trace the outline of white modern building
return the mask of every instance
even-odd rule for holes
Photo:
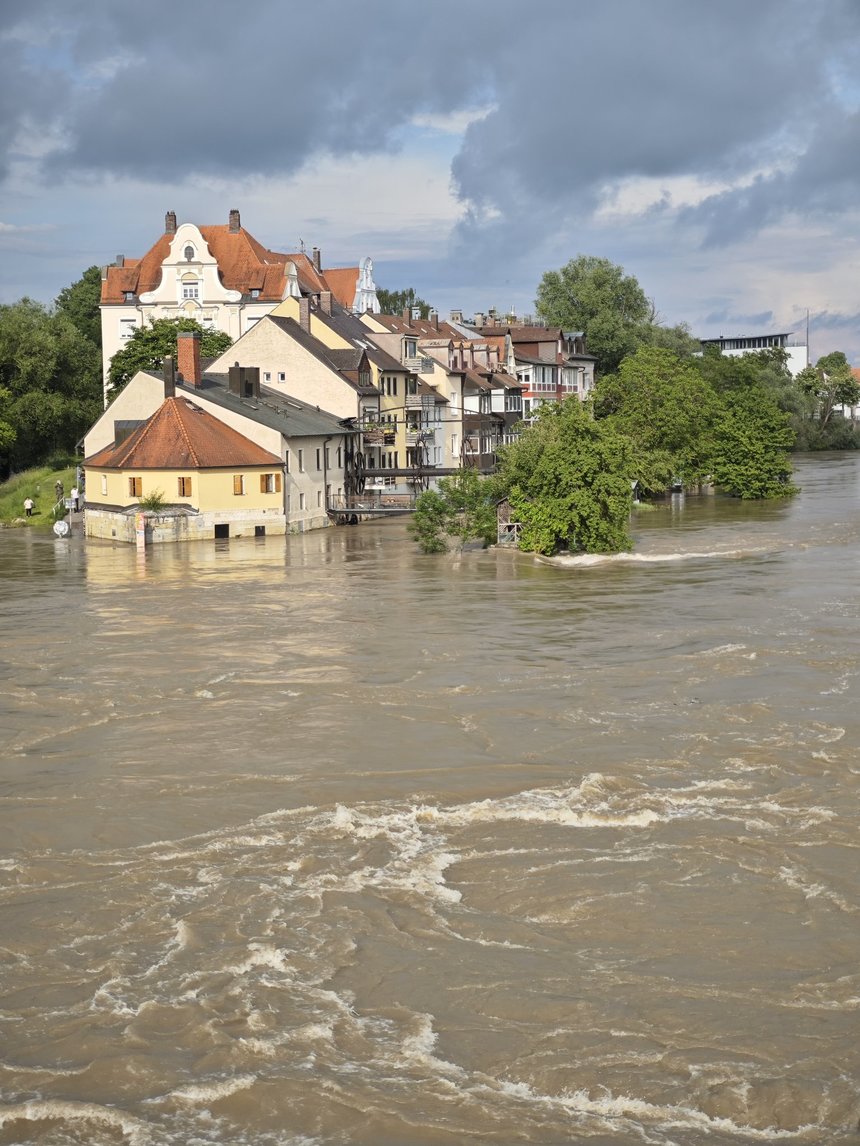
[[[730,356],[737,356],[775,348],[786,351],[788,369],[794,377],[809,364],[807,341],[792,341],[793,332],[739,336],[707,338],[699,339],[703,348],[710,346],[717,346],[722,354]]]

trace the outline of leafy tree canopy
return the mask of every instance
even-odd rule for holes
[[[761,384],[731,391],[724,398],[725,414],[716,428],[714,438],[713,478],[716,485],[726,492],[745,499],[772,498],[788,496],[798,491],[790,482],[792,469],[788,454],[795,437],[789,423],[789,416],[780,409],[772,392]]]
[[[0,468],[4,472],[37,464],[55,453],[73,451],[78,440],[101,411],[101,358],[97,346],[62,312],[52,312],[40,303],[24,298],[13,304],[0,306]]]
[[[196,320],[188,318],[172,319],[154,319],[147,324],[136,329],[123,348],[110,359],[109,381],[113,398],[139,370],[160,370],[165,356],[177,354],[177,334],[181,331],[199,331],[201,335],[201,357],[216,358],[232,345],[232,339],[225,333],[203,328]]]
[[[55,301],[55,307],[57,312],[65,315],[77,327],[79,331],[101,350],[102,343],[100,305],[102,279],[100,268],[92,265],[84,271],[80,279],[62,290]]]
[[[600,417],[608,417],[616,428],[630,438],[640,456],[643,469],[635,475],[644,489],[654,490],[666,487],[666,465],[673,471],[667,477],[680,479],[685,486],[698,485],[708,480],[711,470],[715,427],[723,413],[722,404],[712,387],[692,364],[681,361],[673,351],[647,346],[623,360],[617,374],[599,379],[595,393],[595,412]]]
[[[798,376],[797,381],[804,392],[813,400],[816,420],[821,428],[827,426],[839,406],[854,406],[860,404],[860,387],[854,377],[844,352],[835,351],[818,359],[816,365],[806,367]]]
[[[542,405],[534,422],[525,428],[520,438],[502,451],[497,490],[508,495],[516,519],[522,523],[520,548],[548,555],[562,549],[609,554],[630,548],[628,524],[632,500],[631,478],[635,476],[635,453],[628,438],[605,421],[595,421],[588,410],[575,395],[562,403]]]
[[[610,373],[615,371],[624,357],[634,351],[639,344],[647,339],[653,310],[642,288],[634,277],[625,275],[623,267],[611,263],[608,259],[580,254],[557,271],[549,271],[544,274],[537,290],[536,309],[549,325],[584,332],[588,351],[596,356],[598,373]]]
[[[377,288],[377,295],[382,313],[393,315],[400,315],[405,308],[420,307],[420,317],[424,319],[428,318],[432,306],[417,295],[413,287],[404,290],[394,291],[389,291],[382,288]]]
[[[424,491],[417,500],[415,513],[408,528],[425,553],[444,552],[448,547],[446,538],[456,538],[461,546],[471,540],[482,540],[486,545],[496,539],[495,483],[492,479],[484,478],[476,470],[463,468],[453,475],[440,479],[438,492],[434,490]]]

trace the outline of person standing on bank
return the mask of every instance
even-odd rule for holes
[[[79,492],[77,487],[73,487],[70,492],[70,496],[72,503],[73,512],[79,512]]]
[[[24,501],[24,505],[25,513],[27,517],[31,517],[34,507],[34,502],[32,498],[28,496]]]

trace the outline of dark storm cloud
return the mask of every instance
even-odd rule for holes
[[[681,217],[713,243],[740,237],[793,210],[830,211],[854,201],[860,164],[860,123],[850,104],[857,68],[860,7],[852,0],[755,0],[693,5],[686,0],[606,0],[601,5],[535,0],[526,9],[516,0],[435,0],[432,5],[397,0],[318,0],[314,3],[204,3],[127,5],[108,0],[12,0],[4,6],[0,39],[1,164],[20,130],[63,129],[65,144],[50,157],[51,179],[70,173],[113,174],[180,183],[192,177],[292,173],[319,154],[382,154],[397,147],[416,113],[448,113],[484,102],[493,110],[469,127],[451,172],[465,211],[459,236],[490,251],[503,235],[510,247],[529,249],[553,228],[586,216],[607,183],[637,177],[695,176],[728,183],[758,165],[767,172],[749,186],[713,196]],[[672,204],[666,197],[652,210],[667,214]]]
[[[773,312],[769,310],[752,313],[740,313],[725,309],[714,311],[706,315],[703,320],[708,325],[720,324],[738,326],[747,326],[751,328],[772,327],[776,320]]]
[[[840,330],[845,329],[855,331],[860,329],[860,313],[844,314],[827,311],[811,314],[810,319],[816,329]]]

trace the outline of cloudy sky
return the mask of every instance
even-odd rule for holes
[[[581,253],[609,257],[636,277],[668,323],[685,322],[699,335],[805,330],[809,310],[812,357],[840,348],[860,365],[860,0],[439,0],[261,0],[245,5],[219,0],[126,4],[111,0],[3,0],[0,25],[0,302],[26,295],[49,301],[87,266],[143,254],[162,231],[165,210],[197,223],[225,222],[235,206],[250,233],[275,250],[321,247],[324,265],[352,264],[370,254],[379,286],[411,286],[446,315],[450,308],[531,310],[541,273]]]

